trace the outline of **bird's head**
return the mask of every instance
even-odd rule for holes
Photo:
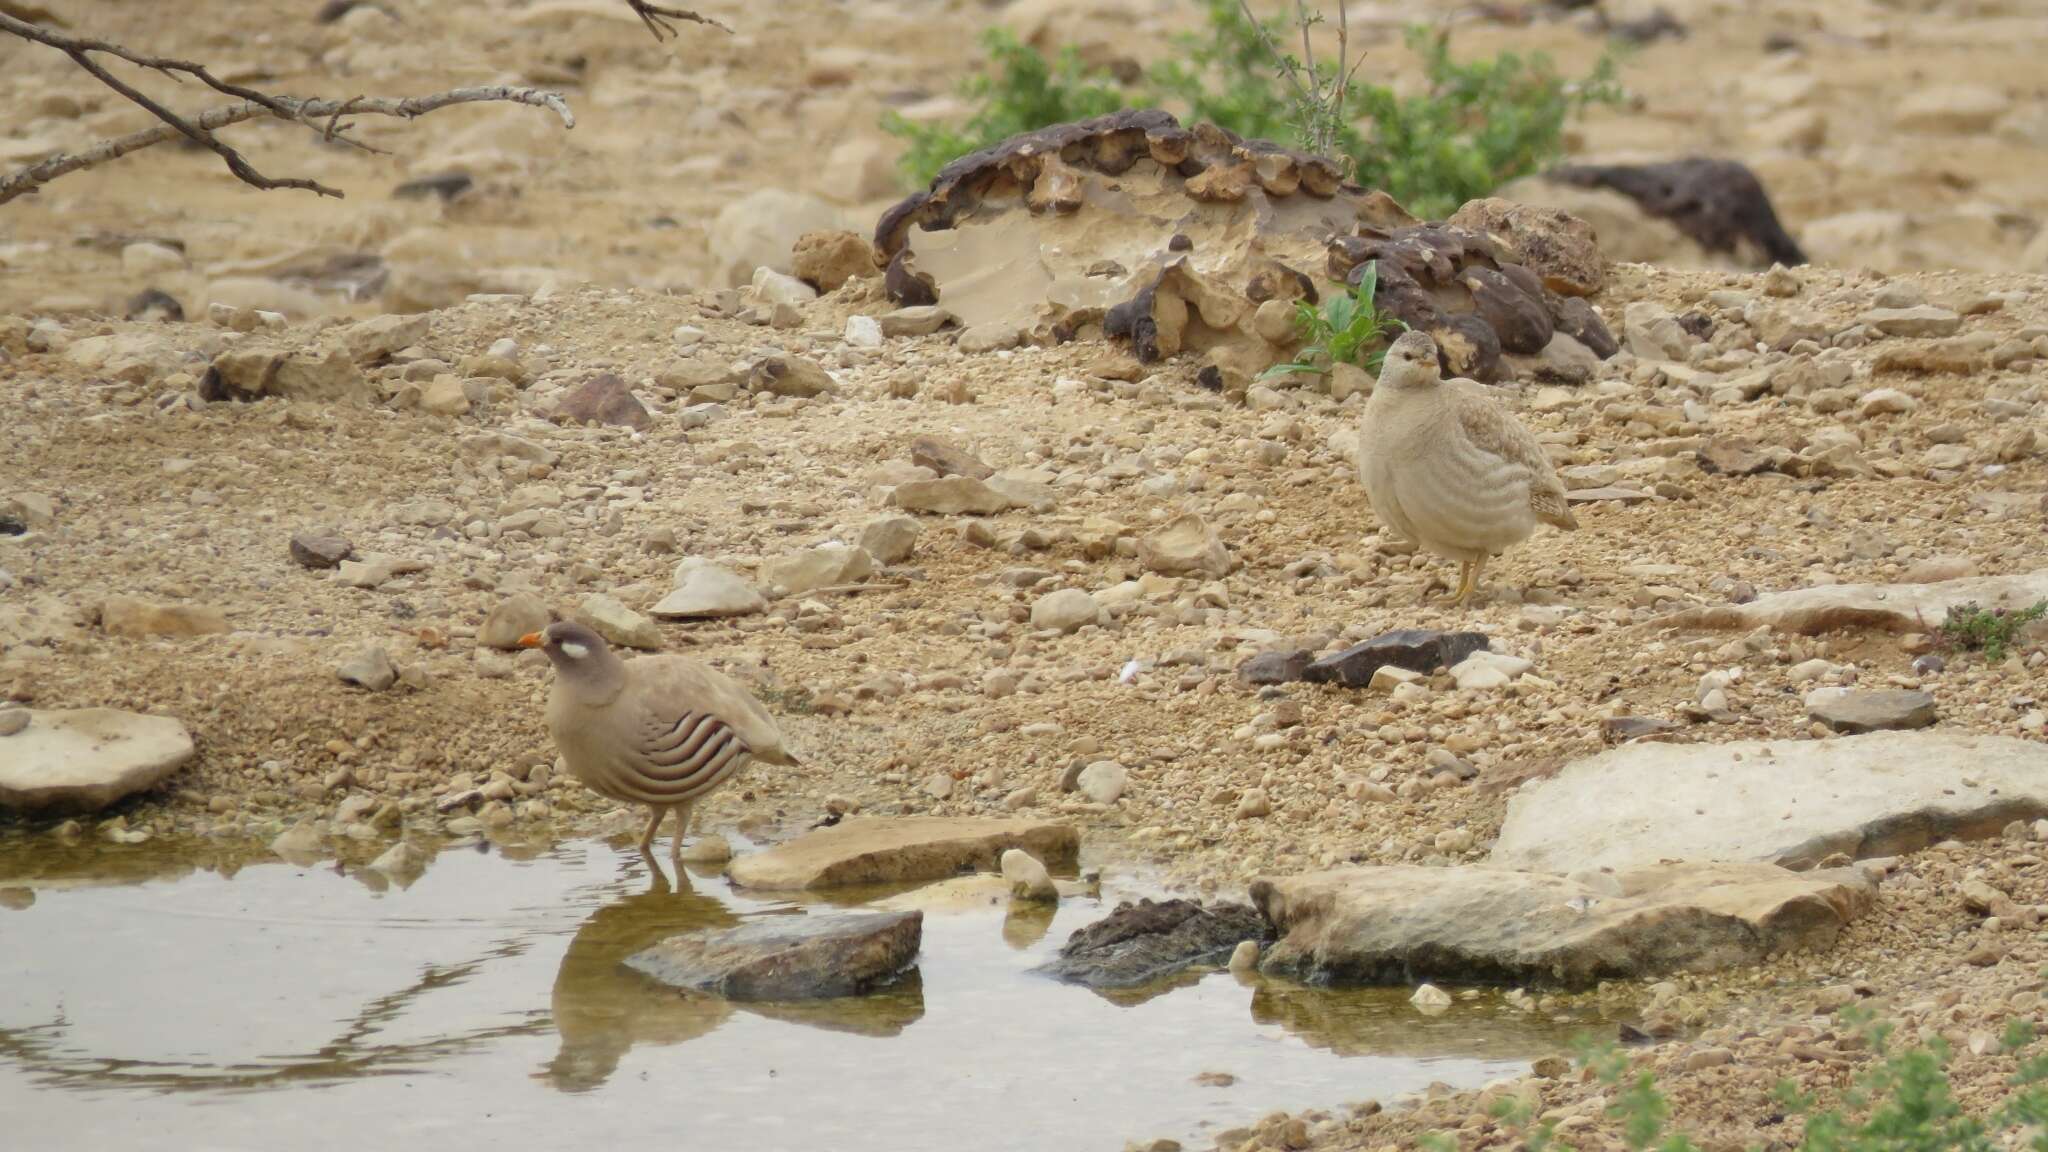
[[[1396,387],[1422,387],[1440,382],[1438,347],[1427,333],[1411,329],[1396,339],[1387,351],[1379,380],[1381,384]]]
[[[574,621],[558,620],[540,631],[523,635],[518,642],[522,648],[537,648],[543,651],[557,668],[565,672],[604,664],[611,655],[604,639],[587,626]]]

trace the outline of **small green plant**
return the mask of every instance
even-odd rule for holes
[[[919,124],[891,111],[884,116],[883,129],[909,142],[900,166],[915,184],[927,184],[946,163],[1020,133],[1053,124],[1105,114],[1134,103],[1131,96],[1106,75],[1091,73],[1070,46],[1051,61],[1004,29],[991,29],[982,39],[989,58],[987,70],[967,80],[962,93],[978,105],[973,115],[963,125]]]
[[[1937,644],[1950,650],[1982,652],[1987,661],[1994,663],[2003,661],[2021,630],[2030,624],[2048,615],[2048,601],[2042,601],[2022,610],[1986,609],[1973,602],[1952,607],[1934,636]]]
[[[1971,1114],[1955,1098],[1948,1075],[1949,1049],[1939,1038],[1899,1051],[1891,1046],[1892,1028],[1852,1009],[1843,1011],[1842,1021],[1861,1036],[1877,1060],[1846,1088],[1832,1107],[1820,1108],[1816,1099],[1800,1093],[1789,1081],[1779,1084],[1775,1099],[1787,1114],[1805,1118],[1799,1152],[1983,1152],[2018,1147],[2048,1152],[2048,1053],[2029,1052],[2037,1038],[2026,1020],[2009,1020],[2001,1044],[2002,1054],[2016,1058],[2017,1070],[2010,1078],[2006,1095]],[[1669,1103],[1649,1071],[1630,1075],[1628,1058],[1612,1046],[1579,1044],[1579,1060],[1608,1090],[1608,1116],[1620,1126],[1623,1143],[1635,1152],[1696,1152],[1699,1146],[1687,1132],[1671,1130]],[[1563,1147],[1552,1125],[1535,1123],[1528,1103],[1506,1099],[1494,1107],[1494,1116],[1532,1152]],[[1456,1140],[1438,1132],[1425,1139],[1430,1147],[1456,1148]]]
[[[1376,373],[1384,362],[1386,341],[1406,325],[1378,308],[1374,300],[1377,278],[1377,262],[1367,262],[1354,292],[1330,296],[1320,308],[1301,300],[1296,303],[1295,322],[1304,343],[1294,361],[1275,365],[1260,375],[1261,380],[1296,374],[1322,375],[1332,370],[1336,363],[1354,363]]]

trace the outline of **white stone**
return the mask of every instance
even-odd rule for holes
[[[1003,851],[1000,864],[1002,877],[1009,883],[1012,899],[1036,902],[1057,903],[1059,892],[1044,864],[1028,852],[1021,849],[1013,848]]]
[[[1034,629],[1050,629],[1069,634],[1086,625],[1098,623],[1103,610],[1092,594],[1080,589],[1068,588],[1058,590],[1039,598],[1031,607],[1031,624]]]
[[[93,811],[156,785],[192,759],[195,747],[183,724],[176,719],[100,708],[76,710],[27,710],[28,725],[0,743],[0,808],[26,812]]]
[[[728,568],[697,558],[683,560],[675,572],[675,587],[649,610],[656,617],[667,619],[721,618],[755,614],[766,610],[766,600],[754,587]]]
[[[1083,768],[1078,777],[1077,785],[1082,793],[1094,802],[1107,805],[1116,803],[1124,792],[1128,781],[1128,771],[1116,761],[1106,760],[1091,763]]]

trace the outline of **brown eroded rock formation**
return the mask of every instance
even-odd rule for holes
[[[877,223],[873,246],[891,298],[903,305],[941,304],[970,329],[1009,330],[1051,341],[1103,335],[1126,343],[1142,362],[1193,352],[1206,359],[1205,382],[1237,391],[1266,366],[1286,360],[1299,342],[1292,306],[1358,284],[1370,262],[1379,266],[1375,301],[1392,316],[1435,337],[1448,372],[1490,381],[1513,375],[1507,355],[1539,356],[1562,334],[1604,358],[1617,350],[1614,338],[1584,297],[1601,289],[1605,270],[1590,228],[1560,212],[1479,200],[1443,224],[1418,220],[1387,195],[1346,181],[1338,163],[1200,123],[1187,128],[1163,110],[1127,110],[1019,135],[953,162],[922,191],[889,208]]]

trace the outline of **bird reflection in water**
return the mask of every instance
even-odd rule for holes
[[[561,962],[552,991],[551,1008],[561,1047],[541,1077],[565,1092],[584,1092],[604,1084],[633,1044],[674,1045],[709,1034],[731,1015],[734,1007],[723,999],[680,994],[663,988],[624,966],[624,959],[669,937],[688,932],[731,928],[740,918],[717,899],[694,891],[688,874],[679,868],[674,886],[652,856],[642,855],[652,881],[648,891],[618,899],[595,911],[576,932]]]
[[[915,967],[888,985],[863,996],[788,1003],[742,1003],[669,989],[624,965],[627,958],[674,935],[736,928],[742,918],[716,898],[693,891],[689,874],[679,869],[673,887],[658,862],[645,851],[640,856],[652,880],[647,892],[618,899],[595,912],[576,932],[561,963],[552,993],[553,1021],[560,1040],[559,1052],[539,1076],[564,1092],[586,1092],[604,1085],[633,1045],[676,1045],[706,1036],[724,1024],[737,1009],[768,1020],[873,1037],[893,1037],[924,1016],[921,979]]]

